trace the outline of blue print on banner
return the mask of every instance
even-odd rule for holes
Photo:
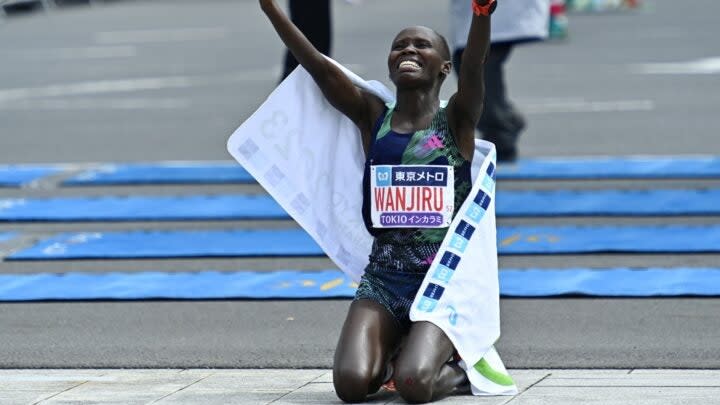
[[[244,157],[249,160],[251,160],[252,156],[259,151],[259,147],[253,140],[247,140],[238,148],[238,152]]]
[[[392,180],[392,169],[389,167],[376,167],[375,171],[376,181],[376,186],[381,187],[387,187],[391,186]]]
[[[463,220],[459,224],[456,228],[455,233],[452,238],[450,243],[451,247],[459,251],[464,253],[467,247],[469,240],[472,236],[475,230],[475,228],[467,222]]]
[[[442,257],[440,264],[444,265],[454,270],[456,270],[458,265],[460,261],[460,256],[454,254],[450,252],[446,252]]]
[[[450,247],[462,253],[464,253],[468,245],[469,241],[459,235],[455,234],[451,239],[450,243]]]
[[[461,220],[457,227],[455,231],[455,233],[463,237],[464,238],[470,240],[475,231],[477,229],[465,221]]]
[[[432,283],[429,283],[424,293],[423,294],[424,297],[435,300],[439,300],[442,296],[444,292],[445,288],[436,284]]]
[[[482,184],[484,188],[490,192],[490,193],[494,192],[495,187],[495,183],[492,178],[491,178],[487,176],[484,179]]]
[[[481,190],[480,190],[474,200],[475,203],[479,205],[484,209],[486,209],[489,207],[491,199],[488,195]]]
[[[422,311],[423,312],[433,312],[437,306],[438,302],[437,300],[430,299],[423,297],[422,297],[418,304],[418,310]]]
[[[445,283],[449,283],[450,279],[452,278],[454,271],[451,269],[443,265],[439,265],[433,274],[433,278],[437,280],[441,281]]]
[[[271,186],[276,186],[285,179],[285,175],[283,173],[280,168],[274,165],[265,173],[265,178]]]
[[[488,167],[487,172],[488,176],[494,178],[495,172],[495,165],[491,162]]]
[[[467,218],[474,222],[475,224],[479,224],[483,217],[486,211],[480,206],[478,204],[472,203],[469,207],[466,213]]]

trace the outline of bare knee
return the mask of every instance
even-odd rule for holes
[[[378,303],[366,300],[357,300],[352,303],[342,331],[334,357],[333,380],[337,396],[345,402],[362,402],[366,400],[367,396],[376,392],[380,387],[387,358],[399,339],[400,334],[390,313]]]
[[[422,403],[431,402],[433,395],[433,385],[435,378],[435,370],[429,367],[425,367],[417,363],[406,364],[398,364],[394,374],[395,382],[398,392],[405,401],[412,403]]]
[[[371,386],[376,378],[370,370],[356,367],[336,366],[333,371],[333,382],[337,397],[345,402],[351,403],[364,402],[369,394],[371,394]]]

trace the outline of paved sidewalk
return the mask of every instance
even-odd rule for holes
[[[200,404],[204,405],[229,404],[340,404],[334,393],[329,370],[106,370],[0,370],[0,405],[43,404],[49,405],[70,404]],[[513,405],[528,404],[568,405],[585,404],[700,404],[705,405],[720,404],[720,370],[510,370],[522,393],[514,397],[479,398],[468,396],[450,397],[436,403],[445,404],[509,404]],[[396,395],[384,392],[374,398],[373,404],[403,403]]]

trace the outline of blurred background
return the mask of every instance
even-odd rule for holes
[[[164,1],[92,1],[90,6],[70,5],[81,1],[5,1],[6,16],[0,19],[0,87],[0,118],[2,134],[1,162],[10,163],[182,159],[227,159],[224,143],[230,133],[261,103],[278,82],[284,49],[254,0]],[[519,140],[521,156],[573,155],[714,153],[718,147],[713,135],[720,124],[718,80],[718,46],[713,18],[715,1],[697,0],[677,11],[672,1],[654,0],[636,9],[570,14],[568,34],[565,39],[517,47],[506,66],[510,96],[527,116],[528,127]],[[356,5],[338,1],[334,5],[334,57],[367,78],[386,80],[385,60],[389,41],[402,26],[421,24],[449,33],[448,3],[428,0],[414,3],[371,1]],[[454,90],[456,80],[449,80],[444,87],[446,97]]]

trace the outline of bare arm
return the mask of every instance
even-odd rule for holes
[[[467,45],[463,54],[458,83],[458,91],[451,99],[448,107],[452,129],[463,151],[472,154],[474,134],[474,129],[482,113],[484,97],[484,64],[490,42],[490,17],[474,15],[468,37]],[[472,12],[469,4],[467,12]]]
[[[348,117],[358,126],[365,137],[374,120],[372,113],[377,110],[376,104],[383,105],[376,97],[361,91],[346,77],[342,71],[326,59],[310,42],[305,36],[280,9],[274,0],[260,0],[261,9],[266,14],[279,36],[296,59],[311,75],[331,105]]]

